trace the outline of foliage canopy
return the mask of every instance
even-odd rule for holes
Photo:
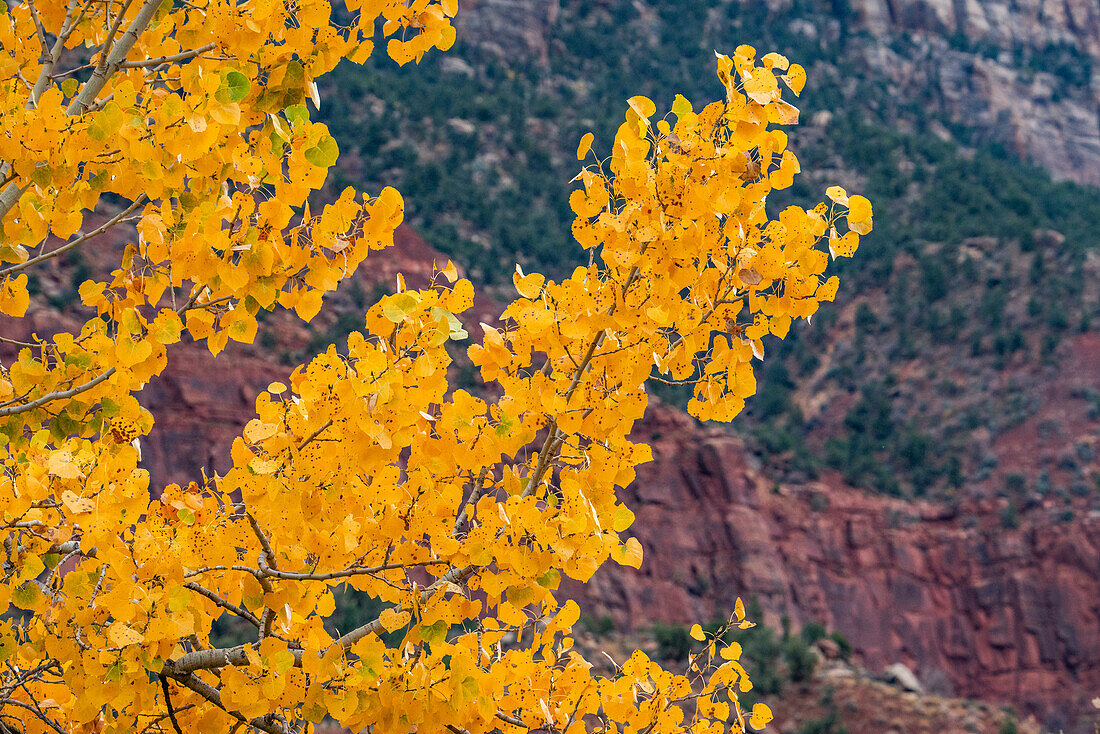
[[[314,214],[308,201],[338,158],[326,126],[312,121],[306,103],[319,104],[314,80],[344,58],[362,62],[371,52],[379,19],[389,55],[401,64],[453,43],[454,0],[352,2],[335,18],[326,0],[175,3],[158,0],[0,5],[0,314],[10,325],[30,308],[27,270],[76,248],[110,248],[110,235],[125,241],[110,278],[83,282],[79,297],[91,314],[79,329],[25,342],[0,337],[19,356],[0,368],[0,529],[6,543],[0,594],[0,730],[36,732],[302,730],[328,716],[353,729],[484,731],[722,731],[727,721],[759,729],[772,717],[765,705],[742,713],[737,695],[752,688],[735,644],[693,628],[700,645],[684,675],[669,673],[638,651],[604,678],[572,648],[578,606],[554,598],[562,575],[585,581],[608,559],[638,567],[643,549],[625,533],[634,516],[615,496],[651,453],[628,437],[646,405],[645,383],[653,379],[692,384],[696,417],[731,420],[756,389],[752,365],[768,332],[780,337],[836,294],[837,278],[822,278],[830,256],[850,256],[872,223],[871,204],[834,186],[815,209],[789,207],[771,220],[764,204],[769,191],[790,186],[799,165],[777,125],[797,122],[798,110],[781,99],[781,82],[798,95],[806,74],[783,57],[743,46],[717,61],[725,98],[696,111],[683,96],[658,120],[653,101],[632,97],[608,158],[596,159],[589,134],[580,142],[573,234],[591,263],[558,282],[518,270],[513,280],[519,296],[467,351],[493,399],[448,387],[448,342],[469,338],[457,315],[471,307],[474,287],[449,263],[420,291],[404,288],[373,305],[342,355],[332,347],[259,396],[254,418],[233,445],[230,471],[152,493],[136,442],[154,423],[134,394],[164,369],[172,343],[191,338],[219,354],[229,340],[252,341],[260,311],[290,307],[308,321],[334,287],[374,250],[389,246],[402,214],[402,199],[392,188],[365,200],[349,189]],[[325,631],[335,589],[347,585],[384,603],[381,614],[338,636]],[[224,614],[253,627],[255,641],[223,649],[211,646],[211,625]],[[748,626],[739,603],[729,624]]]

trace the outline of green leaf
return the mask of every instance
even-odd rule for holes
[[[547,572],[536,579],[537,582],[541,587],[552,590],[556,590],[560,584],[560,574],[557,569],[551,568]]]
[[[681,118],[693,111],[691,103],[683,95],[677,94],[672,107],[672,112],[677,115],[678,118]]]
[[[330,167],[336,163],[339,151],[335,139],[326,133],[317,144],[317,145],[305,151],[305,158],[311,163],[316,166],[324,168]]]
[[[51,420],[49,424],[49,429],[55,440],[61,441],[70,436],[81,434],[86,421],[75,419],[66,412],[62,412]]]
[[[194,513],[189,508],[182,508],[177,510],[177,515],[182,522],[189,526],[194,524],[196,520]]]
[[[14,653],[18,646],[14,640],[4,637],[6,638],[0,638],[0,663],[5,661]],[[4,4],[0,3],[0,7]]]
[[[52,181],[52,168],[46,165],[39,165],[31,175],[32,181],[41,188],[45,188],[49,186]]]
[[[387,319],[396,324],[402,322],[416,307],[419,302],[419,297],[411,293],[405,292],[386,298],[383,304],[383,314]]]
[[[32,611],[36,609],[40,595],[40,590],[38,584],[33,581],[29,581],[12,590],[11,595],[11,603],[15,606],[22,609]]]
[[[173,344],[181,340],[181,322],[173,319],[165,319],[153,323],[150,328],[150,335],[157,341],[162,344]]]
[[[308,111],[304,104],[295,104],[289,106],[284,109],[284,116],[292,125],[297,122],[309,120]]]
[[[230,71],[223,76],[223,84],[226,86],[229,98],[232,102],[240,102],[249,94],[251,87],[250,80],[242,73],[238,71]]]
[[[504,437],[510,435],[511,432],[515,424],[515,420],[502,412],[498,424],[495,428],[495,432],[497,436]]]
[[[407,313],[392,301],[387,301],[382,308],[384,317],[393,323],[399,323],[404,320]]]
[[[272,660],[273,664],[272,667],[277,675],[281,675],[294,666],[294,655],[288,650],[280,650],[274,654]]]
[[[22,567],[18,575],[18,580],[29,580],[38,577],[45,569],[45,565],[40,557],[36,555],[29,555],[24,562]]]
[[[98,141],[103,141],[116,133],[124,123],[124,116],[122,111],[116,103],[110,102],[97,114],[88,129],[89,136]]]
[[[191,599],[191,594],[187,589],[182,586],[174,586],[169,589],[168,596],[168,609],[170,612],[177,613],[181,612],[189,606]]]
[[[430,644],[444,640],[449,627],[446,622],[442,620],[438,620],[431,625],[421,625],[418,630],[421,639]]]
[[[66,353],[63,358],[64,364],[83,369],[90,368],[92,361],[91,355],[86,352],[78,352],[76,353]]]
[[[438,306],[433,306],[431,310],[431,317],[437,320],[442,319],[446,319],[449,330],[449,338],[456,341],[465,339],[469,337],[468,333],[464,328],[460,320],[452,313]]]
[[[306,84],[304,66],[297,60],[292,60],[287,63],[285,74],[279,86],[285,90],[303,91]]]
[[[511,586],[506,589],[505,595],[508,602],[518,607],[522,607],[534,601],[536,597],[534,590],[526,586]]]

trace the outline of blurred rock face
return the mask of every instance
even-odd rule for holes
[[[768,625],[778,628],[780,616],[788,616],[795,628],[814,620],[842,633],[868,668],[880,671],[901,660],[924,682],[936,682],[942,693],[1009,703],[1040,718],[1086,714],[1100,682],[1100,517],[1094,512],[1071,522],[1060,522],[1054,513],[1032,512],[1017,530],[1002,528],[994,500],[971,500],[951,508],[872,496],[843,486],[835,476],[801,486],[778,486],[758,471],[741,441],[718,430],[696,428],[686,416],[659,406],[652,410],[634,438],[653,444],[655,461],[641,468],[625,499],[638,515],[633,529],[646,550],[641,570],[604,567],[587,586],[568,586],[593,618],[609,615],[624,627],[662,622],[683,623],[728,616],[736,597],[759,597]]]

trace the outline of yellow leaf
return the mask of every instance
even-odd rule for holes
[[[690,632],[690,636],[694,639],[698,641],[705,641],[705,635],[700,624],[694,624],[691,628]]]
[[[50,457],[47,463],[49,473],[64,479],[78,479],[84,476],[69,450],[62,450],[51,453]]]
[[[144,640],[144,635],[128,625],[120,621],[116,621],[109,629],[107,637],[114,646],[123,647],[142,643]]]
[[[806,81],[806,73],[803,67],[798,64],[792,64],[789,68],[786,75],[782,77],[787,86],[793,91],[796,96],[800,95]]]
[[[850,197],[848,201],[849,210],[848,215],[849,222],[863,222],[872,219],[872,206],[869,200],[863,196],[857,194]]]
[[[577,151],[577,157],[578,161],[583,160],[588,154],[591,148],[594,138],[593,133],[589,132],[583,135],[580,141]]]
[[[643,550],[641,545],[637,538],[632,537],[627,539],[622,549],[622,557],[617,561],[622,565],[629,566],[639,570],[643,557]]]
[[[629,107],[641,118],[648,123],[648,119],[656,112],[656,106],[654,102],[645,96],[638,95],[633,97],[628,100]]]
[[[742,648],[740,644],[736,642],[731,642],[729,645],[722,648],[719,653],[722,658],[728,660],[738,660],[742,653]]]
[[[823,284],[818,288],[815,294],[815,298],[820,301],[834,301],[839,285],[839,280],[837,276],[832,276]]]
[[[848,195],[844,188],[837,186],[832,186],[826,189],[826,196],[836,203],[843,206],[848,204]]]
[[[849,229],[853,232],[860,235],[868,234],[873,229],[873,220],[870,218],[861,222],[849,221]]]
[[[770,105],[770,110],[775,113],[776,123],[788,125],[794,125],[798,123],[800,113],[799,109],[788,103],[782,100],[777,100]]]
[[[516,271],[513,275],[513,282],[519,294],[526,298],[533,299],[538,297],[541,292],[545,279],[543,275],[537,273],[533,273],[528,275],[523,275],[522,270],[517,263]]]
[[[95,508],[95,502],[89,498],[82,498],[71,491],[67,490],[61,496],[62,502],[71,514],[78,514],[92,512]]]
[[[411,614],[407,610],[396,611],[392,608],[388,608],[379,615],[379,621],[383,628],[388,632],[392,632],[405,626],[411,618]]]
[[[784,56],[778,53],[772,52],[762,57],[761,61],[766,69],[777,68],[780,70],[787,70],[789,66],[789,60]]]
[[[612,525],[613,530],[617,532],[622,532],[629,528],[635,519],[635,515],[629,508],[624,505],[617,505],[615,515]]]
[[[446,267],[439,272],[446,278],[449,283],[454,284],[458,278],[458,273],[457,268],[452,260],[448,260]]]
[[[766,704],[758,703],[753,706],[751,715],[749,719],[749,723],[752,728],[759,730],[763,729],[773,718],[772,712]]]
[[[857,250],[859,243],[859,236],[855,231],[850,231],[839,237],[830,237],[829,242],[830,253],[834,258],[839,257],[851,257]]]
[[[240,122],[241,116],[241,111],[238,103],[222,104],[212,103],[208,111],[210,118],[222,125],[231,126],[235,126]]]
[[[7,276],[0,284],[0,314],[16,317],[23,317],[29,305],[29,293],[27,287],[28,277],[25,273],[15,277]]]

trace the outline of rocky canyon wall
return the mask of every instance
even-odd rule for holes
[[[842,633],[872,671],[900,660],[941,692],[1008,703],[1055,726],[1085,712],[1100,688],[1100,514],[1094,512],[1066,522],[1040,510],[1028,514],[1016,530],[1002,527],[994,501],[976,501],[948,508],[866,495],[828,477],[803,486],[779,486],[762,475],[740,441],[719,429],[696,427],[688,417],[660,406],[651,410],[636,436],[653,444],[654,462],[642,468],[626,499],[638,515],[633,531],[647,553],[641,570],[604,567],[586,587],[568,587],[592,616],[610,615],[618,625],[690,622],[728,616],[736,597],[759,597],[768,624],[778,627],[781,614],[789,617],[795,628],[814,620]]]

